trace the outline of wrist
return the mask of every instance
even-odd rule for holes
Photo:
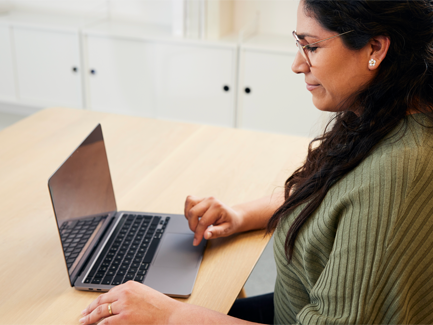
[[[236,205],[231,208],[237,213],[238,218],[238,223],[236,228],[236,232],[245,232],[251,230],[252,230],[250,223],[247,222],[249,218],[248,217],[249,212],[242,204],[240,205]]]
[[[185,317],[188,313],[188,309],[191,305],[186,304],[173,299],[173,303],[171,305],[169,310],[168,311],[168,315],[166,320],[166,324],[169,325],[181,324]]]

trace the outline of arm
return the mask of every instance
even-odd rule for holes
[[[284,203],[284,194],[282,190],[271,195],[256,200],[241,204],[233,206],[233,209],[239,212],[243,217],[243,221],[241,226],[238,230],[238,232],[243,232],[251,230],[260,229],[264,229],[275,211]]]
[[[146,286],[133,281],[128,282],[112,289],[107,293],[101,295],[86,308],[82,313],[83,316],[80,320],[80,324],[94,324],[101,320],[100,325],[131,324],[236,324],[254,324],[249,322],[226,315],[203,307],[192,305],[177,301],[162,294]],[[109,315],[109,304],[113,315]]]
[[[210,239],[229,236],[235,233],[258,229],[264,229],[268,221],[278,207],[282,205],[284,201],[284,193],[281,191],[269,196],[263,198],[229,207],[213,197],[201,198],[192,196],[188,196],[185,203],[185,216],[188,220],[190,228],[195,234],[194,245],[198,245],[203,238]]]

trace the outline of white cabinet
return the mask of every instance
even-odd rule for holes
[[[0,100],[43,107],[50,106],[66,106],[114,113],[243,128],[271,132],[307,136],[315,136],[320,133],[328,116],[316,109],[312,103],[311,95],[306,89],[303,75],[295,75],[290,68],[297,49],[288,47],[294,42],[290,37],[274,35],[256,35],[240,41],[236,35],[215,41],[207,41],[173,37],[171,29],[164,26],[106,20],[90,23],[76,18],[16,13],[0,17]]]
[[[155,102],[158,117],[164,118],[231,127],[234,127],[235,116],[236,70],[236,47],[208,47],[196,45],[166,44],[156,44],[155,54],[156,64]]]
[[[10,27],[0,25],[0,99],[12,100],[16,100],[15,80],[13,66],[14,68],[12,53],[11,38],[11,34]]]
[[[88,99],[88,107],[93,110],[116,113],[149,117],[155,117],[153,96],[154,92],[154,65],[153,44],[141,41],[113,38],[101,36],[86,36],[86,42],[88,62],[86,74],[88,79],[89,92]]]
[[[14,26],[14,41],[17,66],[17,74],[20,100],[27,102],[31,102],[40,103],[44,105],[61,105],[73,107],[82,107],[82,91],[79,37],[78,33]]]
[[[237,42],[232,40],[208,42],[173,37],[171,30],[161,26],[107,20],[83,29],[84,41],[84,55],[87,59],[86,77],[88,94],[86,104],[90,109],[122,114],[127,114],[232,127],[235,126],[235,112],[237,57]]]
[[[324,123],[328,117],[328,113],[320,112],[313,104],[311,95],[306,88],[303,74],[297,75],[290,69],[296,52],[282,51],[266,51],[258,49],[250,49],[246,48],[242,50],[240,83],[238,107],[239,111],[239,127],[254,130],[312,137],[320,134],[323,128]]]

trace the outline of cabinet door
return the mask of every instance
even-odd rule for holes
[[[153,81],[154,69],[152,64],[153,58],[153,44],[144,42],[95,36],[87,35],[88,67],[89,71],[85,72],[88,76],[90,93],[89,96],[90,104],[90,108],[94,110],[115,113],[150,117],[154,116],[154,111],[153,94],[154,88]]]
[[[187,121],[233,127],[235,115],[234,109],[235,79],[235,61],[236,57],[235,50],[229,48],[207,47],[189,45],[157,44],[156,49],[156,81],[155,85],[156,105],[158,117],[169,119]]]
[[[0,98],[8,100],[16,100],[15,79],[14,75],[13,66],[12,50],[10,34],[10,27],[6,26],[0,26]]]
[[[250,129],[270,132],[304,136],[317,136],[321,131],[329,114],[320,111],[313,105],[311,95],[305,87],[304,75],[297,75],[290,69],[295,55],[261,52],[257,52],[250,50],[245,50],[243,54],[243,81],[240,91],[241,101],[241,120],[240,127]]]
[[[19,27],[14,27],[14,40],[17,64],[19,96],[21,100],[44,105],[62,105],[80,108],[82,106],[82,86],[80,70],[80,56],[79,37],[78,33],[58,31]]]

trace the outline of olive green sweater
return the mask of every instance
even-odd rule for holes
[[[405,119],[396,130],[374,148],[373,152],[356,168],[335,184],[329,191],[319,207],[304,225],[297,236],[292,263],[288,265],[284,250],[284,242],[290,225],[303,207],[298,208],[279,224],[275,233],[274,251],[277,268],[277,277],[274,296],[276,324],[372,324],[433,324],[433,133],[418,124],[414,119],[428,124],[427,119],[420,113]]]

